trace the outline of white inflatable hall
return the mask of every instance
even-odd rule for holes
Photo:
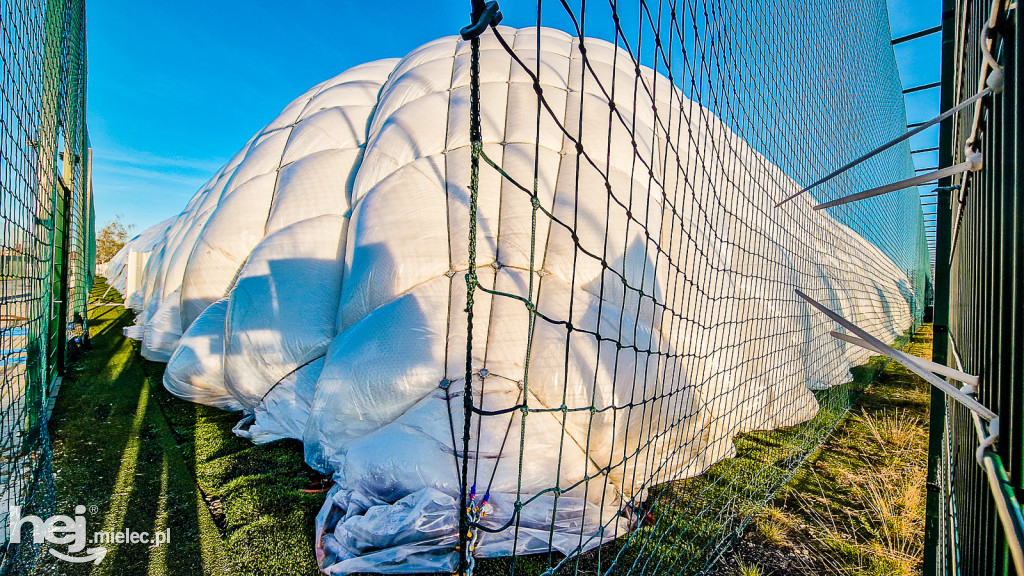
[[[913,324],[907,276],[882,251],[813,205],[807,194],[777,210],[774,204],[800,187],[716,117],[652,70],[640,69],[646,87],[614,101],[631,126],[609,121],[609,98],[601,86],[633,85],[636,69],[608,43],[587,39],[585,67],[577,38],[555,30],[500,28],[522,61],[541,72],[544,96],[553,108],[538,121],[534,84],[489,33],[481,39],[483,149],[510,177],[485,165],[480,172],[476,265],[481,287],[520,298],[476,292],[473,349],[474,405],[495,412],[525,403],[538,409],[514,417],[473,418],[473,453],[462,454],[469,218],[469,44],[451,36],[429,43],[400,59],[376,61],[347,70],[298,97],[224,165],[178,214],[134,238],[108,265],[106,275],[138,317],[126,334],[141,341],[144,356],[167,364],[163,385],[180,398],[239,412],[238,434],[259,443],[290,437],[304,442],[307,463],[336,480],[317,522],[318,562],[327,573],[443,571],[457,566],[461,459],[468,456],[473,481],[490,486],[484,524],[497,531],[518,511],[517,529],[483,534],[475,556],[586,551],[633,528],[631,509],[655,484],[699,475],[715,462],[736,454],[731,439],[741,432],[789,427],[813,418],[819,408],[813,392],[849,381],[849,369],[868,355],[827,336],[832,326],[795,296],[794,288],[814,295],[855,323],[889,342]],[[530,195],[509,180],[533,184],[536,172],[537,219]],[[600,166],[578,160],[575,138]],[[637,158],[658,159],[638,170]],[[544,35],[539,63],[536,34]]]

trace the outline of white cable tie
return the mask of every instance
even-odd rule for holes
[[[830,180],[853,167],[858,165],[897,144],[912,137],[937,124],[943,120],[992,93],[992,88],[986,88],[934,118],[922,123],[915,128],[852,161],[778,202],[775,207],[777,208],[803,194]]]

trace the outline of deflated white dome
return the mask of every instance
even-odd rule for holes
[[[481,39],[483,149],[510,177],[486,167],[481,171],[476,262],[481,286],[516,298],[476,291],[473,347],[474,405],[491,412],[526,404],[531,411],[473,420],[472,482],[490,487],[488,527],[504,527],[522,501],[517,530],[486,534],[475,549],[478,556],[558,550],[568,553],[593,547],[631,528],[629,510],[653,484],[693,476],[734,453],[731,438],[740,432],[795,425],[813,417],[818,407],[811,390],[848,381],[850,365],[867,357],[827,338],[827,329],[794,294],[793,288],[821,294],[848,319],[890,341],[912,324],[905,276],[880,250],[823,212],[812,212],[806,196],[776,210],[773,202],[799,188],[705,108],[688,100],[662,76],[642,68],[646,90],[624,92],[614,108],[632,123],[609,122],[609,100],[601,86],[634,85],[635,65],[606,42],[588,39],[586,69],[575,37],[544,28],[540,68],[544,95],[559,123],[545,113],[537,127],[537,98],[532,81],[489,34]],[[318,522],[318,559],[332,572],[449,570],[455,567],[466,352],[466,284],[469,192],[469,47],[455,38],[443,38],[402,58],[356,66],[294,101],[204,186],[176,219],[125,250],[150,253],[136,306],[145,356],[168,362],[164,385],[180,397],[246,413],[236,432],[259,442],[290,436],[305,441],[308,464],[333,475],[336,482]],[[536,29],[501,29],[523,61],[537,70]],[[515,182],[533,186],[536,166],[537,205]],[[600,165],[578,160],[576,140]]]

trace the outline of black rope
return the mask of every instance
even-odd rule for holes
[[[833,283],[843,271],[814,257],[817,252],[848,253],[839,236],[807,217],[809,202],[782,214],[759,201],[802,180],[905,130],[905,121],[874,105],[886,98],[902,98],[897,75],[881,79],[875,62],[855,58],[848,73],[864,97],[806,88],[806,70],[797,71],[774,60],[799,60],[796,46],[784,44],[773,31],[817,26],[810,16],[760,3],[742,8],[722,2],[642,1],[624,13],[616,0],[609,0],[598,18],[612,17],[612,64],[591,58],[595,42],[586,36],[592,6],[560,4],[572,38],[567,94],[548,81],[541,33],[534,48],[522,46],[504,30],[493,29],[494,39],[533,86],[537,104],[532,177],[511,169],[501,155],[486,155],[479,127],[471,129],[469,315],[474,291],[521,302],[531,323],[521,393],[510,406],[474,405],[471,381],[481,374],[480,399],[486,382],[504,376],[474,368],[468,344],[460,538],[464,562],[469,531],[495,535],[513,529],[512,551],[517,549],[524,508],[541,505],[548,516],[546,555],[547,574],[568,569],[668,573],[692,571],[723,542],[746,499],[762,501],[785,481],[767,464],[747,473],[743,461],[728,462],[684,491],[668,482],[692,460],[732,448],[731,436],[700,447],[683,433],[694,414],[708,414],[706,426],[718,419],[737,418],[741,427],[757,420],[758,414],[738,416],[730,404],[742,381],[702,395],[718,373],[694,375],[694,366],[714,362],[737,367],[735,377],[780,382],[791,376],[771,363],[783,353],[816,354],[817,343],[803,343],[805,313],[749,315],[760,306],[784,307],[793,301],[793,283]],[[531,202],[531,253],[529,269],[517,268],[529,278],[527,295],[479,280],[474,272],[479,159],[520,199]],[[520,416],[519,475],[511,517],[484,524],[467,518],[484,478],[478,475],[481,437],[487,430],[505,430],[482,496],[488,499],[518,411]],[[923,219],[907,216],[877,223],[876,245],[905,271],[917,291],[925,274],[916,264],[927,261]],[[551,454],[552,485],[524,493],[524,462],[539,455],[527,454],[526,425],[539,416],[558,419],[559,449]],[[563,278],[570,294],[562,310],[538,310],[548,277],[543,253],[535,264],[539,217],[546,220],[549,239],[558,234],[568,250]],[[547,390],[548,406],[528,391],[536,325],[559,327],[560,387]],[[786,465],[787,473],[818,445],[837,420],[830,419],[778,434],[780,446],[765,452]],[[594,490],[601,490],[600,505],[581,508],[573,552],[559,557],[555,528],[568,493],[589,502]],[[539,193],[541,123],[560,134],[563,142],[554,198]],[[572,346],[584,344],[595,348],[588,400],[569,395]],[[604,186],[604,240],[583,238],[584,186]],[[651,531],[633,530],[615,551],[596,547],[596,565],[578,554],[596,543],[620,535],[622,514],[651,526]],[[579,268],[592,265],[597,275],[586,289],[597,310],[597,323],[580,325]],[[914,170],[905,146],[872,161],[888,177]],[[612,437],[610,455],[595,463],[592,450],[598,422],[615,430],[628,426],[627,438]],[[582,450],[593,466],[569,483],[561,480],[568,450]],[[832,289],[848,294],[877,293],[875,269]],[[901,215],[908,202],[920,207],[916,193],[876,199],[886,214]],[[842,414],[854,395],[822,392],[817,399],[830,414]],[[872,218],[844,205],[835,219],[862,232]],[[656,517],[637,495],[644,493],[668,509],[691,506],[684,515]],[[828,191],[845,190],[869,181],[861,172],[830,181]],[[606,123],[566,112],[596,105],[607,105]],[[695,521],[721,523],[721,531],[705,538],[690,531]],[[621,502],[606,502],[612,474],[621,474],[622,490]],[[469,478],[470,432],[472,418],[478,418],[474,473]],[[782,352],[758,333],[769,332],[794,345]],[[479,106],[478,69],[471,68],[471,106]],[[871,126],[855,135],[839,136],[854,118]],[[795,405],[772,406],[781,421],[799,414]],[[664,546],[679,551],[690,538],[694,552],[667,556],[655,552]],[[633,159],[612,158],[612,146],[626,142]],[[837,28],[852,25],[850,15],[828,15]],[[624,245],[610,234],[613,225],[625,230]],[[482,425],[487,417],[507,418],[494,428]],[[785,268],[792,276],[775,278],[774,268]],[[729,194],[742,194],[749,202],[733,202]],[[716,282],[735,287],[719,295]],[[777,393],[769,387],[751,401]],[[702,341],[686,342],[691,333],[701,334]],[[806,89],[786,89],[794,81]],[[509,117],[505,125],[527,120]],[[671,281],[657,286],[664,273]]]

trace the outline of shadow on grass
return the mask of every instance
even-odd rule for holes
[[[62,574],[159,575],[242,574],[255,576],[318,574],[313,554],[315,517],[325,494],[307,491],[320,477],[305,465],[301,443],[289,441],[256,446],[230,432],[240,416],[174,398],[162,388],[163,364],[146,361],[138,354],[138,343],[124,339],[121,331],[135,316],[119,306],[100,306],[91,310],[92,347],[68,373],[51,422],[59,510],[69,514],[77,504],[97,507],[87,519],[89,530],[171,531],[171,544],[159,548],[138,544],[112,545],[109,557],[100,566],[55,564],[55,571]],[[821,407],[813,420],[788,429],[749,433],[735,438],[737,456],[717,463],[701,476],[654,487],[643,507],[653,521],[587,554],[566,561],[557,554],[481,560],[476,574],[606,573],[688,574],[703,571],[787,483],[799,487],[804,463],[845,416],[848,409],[887,364],[884,358],[875,358],[852,371],[853,381],[815,394]],[[98,301],[107,286],[98,280],[92,298]],[[111,290],[106,299],[118,303],[119,297]],[[840,504],[844,496],[838,492],[831,497]]]
[[[91,347],[67,373],[50,424],[53,444],[57,510],[70,515],[78,504],[91,507],[86,516],[88,530],[154,532],[170,529],[170,544],[159,547],[131,543],[106,545],[111,550],[101,565],[67,563],[49,557],[47,569],[59,574],[160,575],[183,576],[209,574],[282,575],[317,574],[313,550],[313,522],[324,495],[304,491],[318,476],[304,464],[301,443],[285,441],[257,447],[230,432],[240,416],[173,398],[162,386],[163,365],[147,361],[138,354],[139,343],[123,338],[122,330],[133,323],[134,314],[121,307],[101,304],[121,302],[115,291],[107,293],[106,302],[97,303],[108,287],[99,279],[94,289],[90,327]]]
[[[121,330],[132,323],[132,314],[117,306],[96,306],[90,318],[91,350],[86,351],[66,373],[50,424],[58,512],[72,515],[76,505],[87,506],[86,520],[88,533],[130,531],[151,533],[171,529],[170,543],[156,549],[144,544],[108,544],[109,553],[100,565],[74,564],[47,557],[53,572],[63,574],[151,574],[196,575],[217,571],[221,558],[217,534],[196,490],[187,463],[181,458],[154,401],[152,392],[133,343],[121,337]],[[98,281],[91,297],[99,299],[106,287]]]
[[[477,574],[488,576],[550,574],[709,574],[723,551],[788,483],[798,482],[806,460],[813,459],[820,446],[847,415],[850,407],[889,364],[888,358],[878,356],[851,370],[852,381],[826,390],[813,392],[820,406],[817,415],[809,421],[790,428],[741,434],[734,438],[737,456],[719,462],[699,476],[654,487],[641,509],[650,513],[651,522],[586,554],[567,560],[559,554],[478,560]],[[836,504],[841,505],[844,497],[836,492],[833,497]],[[902,347],[910,338],[903,337],[896,345]]]
[[[837,573],[885,576],[919,574],[923,563],[923,535],[930,385],[898,364],[892,362],[856,402],[850,417],[843,420],[822,448],[816,452],[750,527],[717,567],[719,573],[737,574],[742,566],[755,567],[766,573],[807,576],[825,573]],[[931,325],[923,325],[905,350],[911,354],[930,359]]]

